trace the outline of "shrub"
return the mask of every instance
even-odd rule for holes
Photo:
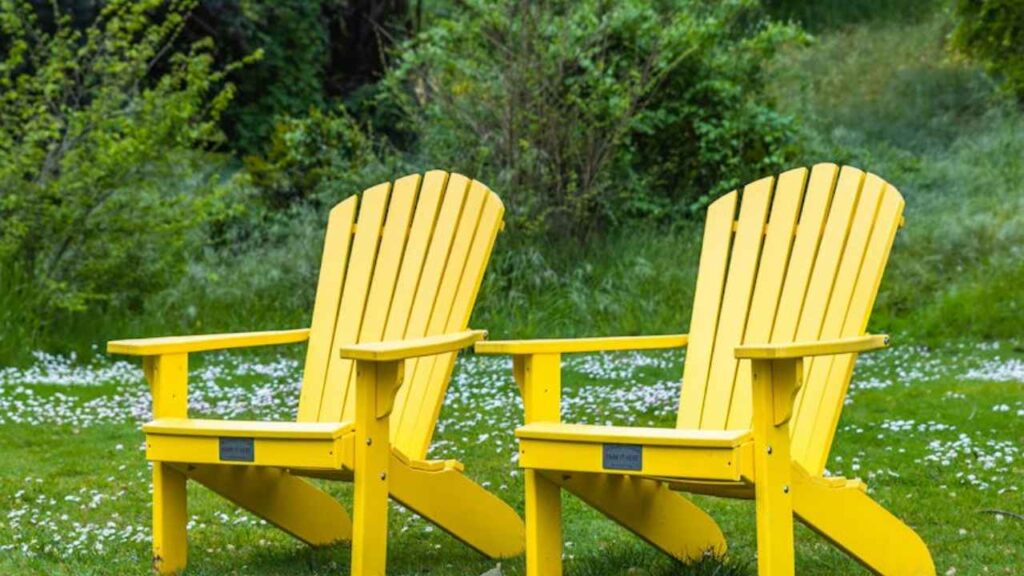
[[[5,39],[0,68],[0,273],[5,291],[19,285],[26,298],[17,303],[41,323],[52,322],[63,313],[85,311],[104,304],[138,306],[143,296],[169,283],[185,267],[182,255],[202,244],[201,228],[227,211],[227,187],[219,184],[223,161],[207,151],[222,141],[216,121],[232,97],[232,86],[223,82],[226,70],[214,68],[209,40],[195,44],[186,51],[169,49],[194,2],[113,0],[105,4],[96,22],[83,31],[75,30],[66,15],[57,14],[55,33],[44,32],[28,2],[0,0],[0,31]],[[157,62],[164,62],[165,73],[156,77],[151,72]]]
[[[983,63],[991,74],[1005,81],[1006,88],[1024,103],[1024,3],[1017,0],[957,0],[955,12],[957,24],[951,38],[951,45],[958,51]]]
[[[797,30],[766,21],[755,2],[682,0],[659,2],[583,0],[535,3],[471,0],[402,46],[380,102],[403,109],[408,132],[418,137],[412,149],[419,162],[462,170],[487,182],[504,196],[512,228],[520,232],[549,233],[580,238],[632,217],[671,218],[686,214],[691,206],[726,186],[773,170],[789,152],[789,119],[774,112],[764,93],[761,65],[781,43],[801,37]]]
[[[305,117],[283,117],[275,126],[265,154],[245,157],[245,168],[252,182],[268,209],[279,210],[293,206],[312,205],[327,209],[348,196],[380,182],[393,180],[400,169],[397,157],[386,144],[358,122],[340,103],[328,111],[312,108]]]

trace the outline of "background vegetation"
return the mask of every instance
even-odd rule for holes
[[[0,0],[0,362],[22,362],[33,349],[86,352],[110,337],[290,327],[308,322],[326,212],[331,205],[376,182],[435,167],[461,171],[491,184],[509,206],[509,228],[496,250],[474,323],[502,336],[644,333],[684,330],[689,314],[703,206],[722,191],[786,167],[828,160],[850,163],[883,175],[908,197],[908,227],[901,232],[875,317],[876,329],[901,331],[921,340],[1018,338],[1024,293],[1024,117],[1021,110],[1022,31],[1019,3],[1003,0],[791,2],[787,0],[521,1],[199,0]]]

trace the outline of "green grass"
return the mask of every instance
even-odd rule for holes
[[[982,509],[1024,513],[1024,348],[1005,344],[930,349],[904,345],[861,361],[829,466],[833,473],[865,478],[876,498],[919,531],[933,552],[940,574],[955,566],[958,574],[1011,573],[1024,562],[1024,523],[1007,514],[1000,519]],[[148,563],[149,472],[140,445],[139,422],[146,417],[146,393],[137,368],[126,363],[76,366],[69,359],[40,358],[31,369],[0,372],[0,574],[83,574],[144,573]],[[511,431],[522,416],[506,362],[482,357],[461,358],[431,455],[463,460],[470,475],[522,511],[522,488]],[[752,504],[701,497],[696,499],[722,524],[731,546],[726,562],[685,567],[670,561],[571,497],[566,497],[567,575],[753,575],[755,553]],[[349,550],[344,546],[312,551],[199,487],[190,490],[191,541],[190,574],[346,574]],[[682,359],[678,353],[571,356],[566,370],[565,419],[573,422],[672,426]],[[192,394],[194,414],[279,419],[293,418],[300,364],[289,358],[213,355],[192,370]],[[496,566],[408,512],[392,508],[389,559],[392,574],[476,575]],[[858,567],[805,528],[797,530],[799,574],[861,574]],[[351,497],[348,485],[328,482],[327,489],[347,503]],[[502,563],[504,574],[522,574],[521,558]]]

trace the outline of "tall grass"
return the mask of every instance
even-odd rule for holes
[[[808,143],[803,162],[834,160],[849,163],[880,174],[899,188],[907,200],[907,225],[899,234],[875,314],[877,325],[927,338],[1019,338],[1024,299],[1024,178],[1024,115],[1010,102],[1004,101],[978,67],[949,57],[943,43],[950,27],[946,13],[938,12],[917,23],[876,23],[826,35],[810,48],[795,50],[775,63],[773,94],[791,111],[804,119],[804,140]]]

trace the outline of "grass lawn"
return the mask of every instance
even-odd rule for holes
[[[865,478],[874,496],[920,532],[932,550],[940,574],[1015,574],[1024,563],[1024,438],[1024,348],[1002,343],[925,348],[905,344],[860,360],[829,467],[831,473]],[[146,574],[149,560],[149,471],[142,452],[139,425],[148,415],[148,396],[138,368],[127,362],[78,364],[65,357],[40,356],[30,369],[0,369],[0,574]],[[468,356],[459,361],[431,455],[464,460],[469,474],[522,511],[522,481],[516,466],[512,430],[521,417],[521,406],[505,360]],[[190,574],[346,574],[349,551],[345,546],[313,551],[198,487],[190,488]],[[693,568],[676,565],[572,498],[566,497],[565,553],[568,575],[630,575],[755,574],[753,508],[751,503],[698,498],[725,529],[731,548],[724,565],[713,561]],[[682,353],[623,354],[569,356],[565,379],[564,417],[567,421],[672,426],[679,389]],[[293,358],[208,354],[192,372],[191,402],[193,415],[239,418],[291,419],[296,405],[302,364]],[[496,566],[397,505],[391,512],[390,574],[478,575]],[[801,526],[797,532],[799,574],[858,574],[864,571]],[[502,563],[502,574],[521,574],[521,558]],[[348,484],[326,484],[343,501],[350,499]]]

